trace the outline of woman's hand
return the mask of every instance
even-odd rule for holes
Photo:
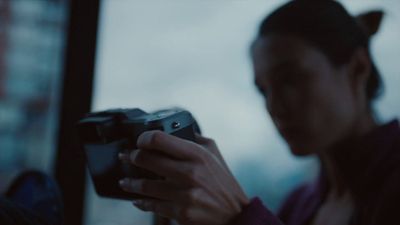
[[[132,151],[129,155],[121,154],[120,158],[137,166],[152,171],[166,179],[160,180],[136,179],[126,178],[120,181],[120,185],[125,191],[148,196],[155,199],[138,200],[134,201],[134,205],[143,211],[151,211],[159,215],[176,220],[181,224],[202,225],[223,225],[229,223],[242,209],[249,201],[238,183],[229,170],[213,140],[196,135],[196,143],[173,136],[160,131],[149,131],[144,133],[138,138],[137,145],[139,149]]]

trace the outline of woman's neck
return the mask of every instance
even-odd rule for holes
[[[348,194],[349,190],[349,186],[343,178],[346,171],[340,169],[341,164],[343,162],[338,162],[337,158],[334,154],[341,150],[336,148],[343,147],[343,143],[350,143],[358,138],[363,136],[378,126],[378,124],[370,112],[363,117],[360,117],[354,124],[346,136],[346,137],[334,144],[328,149],[324,149],[318,156],[323,167],[326,173],[328,179],[330,190],[329,192],[338,197]]]

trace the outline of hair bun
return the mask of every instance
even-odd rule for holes
[[[376,34],[379,30],[384,14],[383,10],[374,10],[363,13],[362,13],[355,17],[358,22],[367,35],[370,37]]]

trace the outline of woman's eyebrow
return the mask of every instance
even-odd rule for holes
[[[275,79],[275,76],[277,76],[281,75],[282,72],[288,71],[299,67],[299,63],[295,60],[291,59],[289,59],[282,62],[278,63],[270,68],[264,72],[263,73],[264,75],[262,76],[268,75],[268,78],[265,77],[261,78],[257,76],[256,77],[254,80],[254,85],[258,87],[264,86],[261,84],[264,83],[260,80],[263,79]]]

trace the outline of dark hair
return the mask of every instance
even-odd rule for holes
[[[262,21],[258,33],[258,38],[273,33],[293,35],[302,39],[319,48],[330,60],[335,65],[342,65],[349,61],[358,47],[364,47],[370,55],[369,44],[370,38],[378,29],[383,13],[379,11],[375,11],[372,16],[374,16],[380,21],[373,23],[376,26],[368,30],[370,24],[365,24],[362,17],[356,18],[350,15],[341,4],[333,0],[293,0],[280,7]],[[380,95],[382,88],[382,83],[380,75],[370,56],[371,60],[371,73],[367,82],[366,93],[369,103]],[[371,17],[371,13],[361,15],[367,17]]]

